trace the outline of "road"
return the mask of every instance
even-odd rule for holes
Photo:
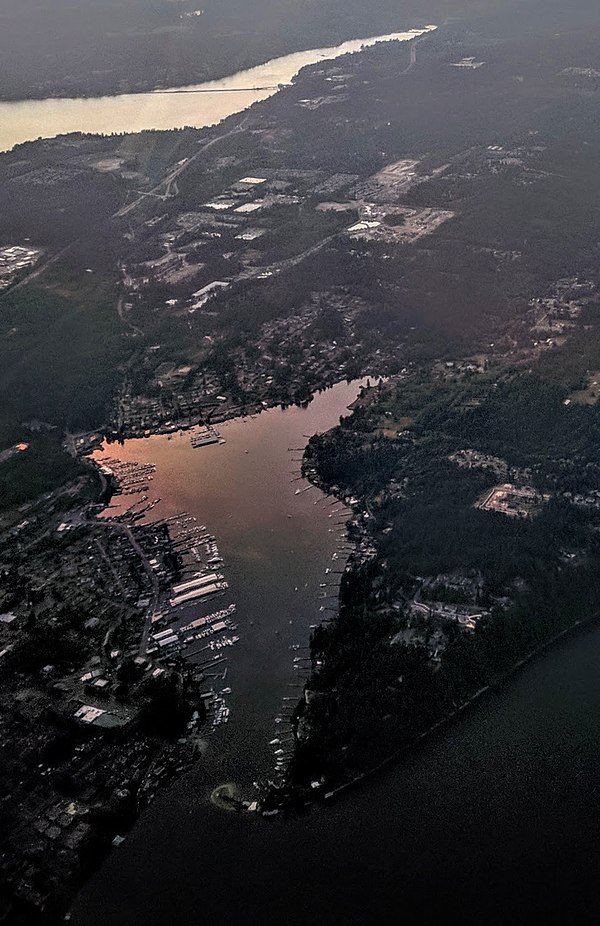
[[[171,195],[171,186],[198,158],[216,144],[243,131],[247,118],[231,130],[213,139],[201,148],[190,158],[175,168],[150,191],[139,192],[138,198],[131,203],[122,207],[114,214],[112,218],[120,218],[124,217],[136,209],[139,204],[147,197],[159,198],[164,201]],[[409,63],[399,76],[408,75],[414,68],[417,61],[417,51],[419,43],[427,37],[420,37],[410,43],[410,58]],[[291,259],[296,263],[318,250],[328,241],[324,241],[310,249],[297,259]],[[182,90],[169,92],[203,92]],[[252,276],[242,276],[238,279],[248,279]],[[262,89],[277,89],[275,88],[258,88]],[[287,269],[282,264],[281,269]],[[233,88],[239,90],[245,88]],[[290,266],[294,265],[293,261]]]
[[[399,73],[400,77],[407,75],[414,69],[417,61],[417,52],[419,43],[425,40],[429,36],[423,36],[416,39],[410,43],[410,56],[409,63],[405,69]]]
[[[0,294],[0,298],[5,295],[13,293],[34,281],[38,278],[49,268],[56,263],[73,248],[79,239],[77,239],[69,244],[46,261],[40,264],[29,274],[16,284],[8,288]]]
[[[135,210],[146,197],[157,197],[164,201],[171,195],[171,186],[194,162],[215,145],[228,138],[235,136],[244,130],[247,116],[241,123],[229,131],[216,137],[204,145],[191,157],[178,165],[151,190],[139,193],[138,198],[129,204],[122,207],[114,214],[112,218],[123,218]]]
[[[300,254],[274,263],[270,265],[250,268],[243,271],[235,277],[231,278],[231,283],[260,279],[273,275],[292,268],[311,256],[317,253],[346,232],[338,232],[318,242]]]
[[[116,571],[112,562],[105,549],[98,538],[94,538],[94,542],[113,577],[116,587],[118,587],[125,602],[126,599],[126,591],[123,586],[121,579]]]
[[[213,88],[187,88],[164,90],[155,90],[154,93],[161,94],[200,94],[204,93],[208,94],[221,93],[250,92],[275,91],[279,89],[279,85],[271,85],[273,86],[247,87]]]
[[[318,242],[300,254],[274,263],[269,265],[249,268],[230,278],[223,278],[229,285],[263,279],[274,276],[299,264],[307,258],[317,253],[326,246],[342,236],[346,232],[338,232]]]
[[[144,337],[144,332],[140,328],[128,320],[124,307],[125,298],[124,296],[120,296],[117,303],[117,312],[122,323],[130,328],[133,335]]]
[[[140,641],[139,652],[140,656],[145,656],[147,651],[152,621],[152,616],[156,610],[158,602],[159,590],[159,586],[157,577],[151,567],[143,550],[136,540],[130,527],[121,523],[98,518],[93,522],[97,526],[103,527],[107,529],[118,530],[126,534],[132,547],[137,554],[141,561],[142,566],[150,581],[152,589],[152,594],[150,603],[146,611],[145,623]]]
[[[133,212],[148,196],[164,201],[172,195],[172,186],[181,175],[200,157],[218,143],[243,131],[248,117],[247,116],[231,130],[213,139],[198,150],[193,156],[177,166],[150,191],[137,191],[137,199],[123,206],[113,214],[113,218],[122,218]],[[325,240],[297,257],[273,266],[255,271],[247,271],[232,280],[234,282],[256,278],[263,272],[275,273],[293,266],[317,251],[336,236]],[[77,242],[73,242],[40,266],[15,286],[6,291],[14,291],[30,283],[40,276],[53,264],[60,260]],[[408,65],[398,76],[408,75],[417,64],[418,45],[429,36],[421,36],[410,43],[410,57]],[[188,90],[183,89],[174,91],[156,91],[167,93],[195,93],[216,91]],[[276,89],[278,88],[234,88],[225,92],[240,91],[250,89]]]

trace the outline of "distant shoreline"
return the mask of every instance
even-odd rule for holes
[[[241,68],[233,59],[229,67],[225,61],[222,67],[216,68],[209,72],[199,80],[198,75],[191,73],[178,80],[175,75],[167,81],[167,86],[152,79],[126,87],[116,84],[97,90],[86,89],[84,84],[77,85],[74,92],[72,83],[57,88],[54,93],[41,92],[33,88],[25,94],[11,94],[0,89],[0,104],[32,104],[53,101],[89,101],[152,94],[206,92],[201,90],[204,84],[216,83],[292,56],[308,54],[312,51],[325,51],[358,42],[370,43],[374,39],[381,41],[388,40],[387,36],[413,34],[414,39],[439,27],[430,25],[415,26],[415,20],[411,18],[411,24],[405,27],[399,26],[397,32],[383,32],[377,35],[357,35],[346,37],[332,37],[323,36],[321,41],[326,44],[300,43],[296,48],[275,47],[266,54],[260,54],[250,58]],[[278,86],[266,88],[252,87],[234,88],[240,91],[244,90],[251,91],[261,89],[278,90]]]
[[[186,128],[205,129],[221,124],[225,119],[238,114],[278,93],[280,88],[288,86],[304,68],[331,61],[381,43],[400,42],[408,45],[436,31],[438,26],[428,25],[395,32],[361,37],[330,46],[321,46],[269,59],[261,64],[201,83],[155,88],[141,92],[122,92],[112,95],[81,97],[65,97],[0,101],[0,152],[8,151],[20,144],[72,134],[103,135],[138,134],[147,131],[174,131]],[[414,65],[413,54],[407,68]]]

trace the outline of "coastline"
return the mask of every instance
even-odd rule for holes
[[[55,92],[49,95],[36,90],[34,85],[26,95],[7,94],[0,89],[0,103],[35,103],[49,100],[60,101],[77,100],[86,101],[106,98],[117,99],[123,96],[175,92],[189,92],[189,89],[224,80],[233,76],[262,67],[272,62],[295,55],[307,53],[314,49],[338,47],[345,44],[360,41],[367,41],[374,36],[348,35],[340,32],[335,35],[324,34],[317,46],[302,41],[289,43],[285,40],[267,51],[251,56],[244,68],[235,67],[233,59],[223,58],[200,83],[192,73],[178,79],[174,75],[166,87],[164,81],[149,80],[135,86],[123,88],[116,84],[97,91],[72,90],[72,82],[65,83],[63,91],[58,86]],[[429,26],[415,26],[415,18],[411,18],[404,27],[399,26],[397,31],[412,32]],[[391,34],[383,31],[382,35]],[[386,24],[382,24],[384,30]]]
[[[562,640],[577,634],[600,620],[600,611],[587,617],[581,618],[538,645],[519,659],[510,667],[492,678],[448,714],[442,717],[407,743],[370,768],[326,790],[324,783],[316,789],[288,782],[278,793],[269,792],[267,817],[272,814],[271,805],[285,811],[301,806],[332,801],[361,786],[382,772],[396,765],[439,731],[451,726],[466,712],[490,694],[502,688],[529,665],[559,645]],[[302,469],[305,478],[325,495],[334,498],[341,504],[347,504],[346,498],[342,494],[333,493],[314,470],[306,471]],[[344,567],[345,571],[357,551],[361,539],[374,539],[362,525],[354,542],[355,550],[347,556]],[[340,591],[338,598],[338,612],[334,620],[339,618]],[[303,701],[302,697],[297,703],[296,710]],[[358,403],[358,398],[352,407]]]
[[[420,744],[442,730],[456,722],[462,715],[486,696],[501,688],[523,669],[559,644],[563,638],[576,634],[599,620],[600,612],[587,618],[579,620],[547,641],[541,644],[503,673],[478,690],[449,715],[441,719],[419,735],[412,741],[371,769],[323,794],[323,800],[334,800],[345,792],[360,786],[380,773],[400,762],[403,758],[416,750]]]
[[[73,905],[80,890],[100,868],[103,863],[131,832],[158,793],[165,793],[174,783],[189,774],[194,767],[203,766],[202,751],[195,746],[192,752],[181,740],[154,743],[154,752],[143,781],[138,790],[135,801],[115,824],[107,838],[95,840],[90,846],[78,869],[73,871],[71,881],[54,897],[43,912],[44,920],[50,923],[62,922],[65,914]],[[215,783],[211,796],[207,794],[207,801],[221,810],[230,812],[241,810],[239,793],[235,785],[228,783],[224,785]],[[98,478],[103,491],[102,501],[92,506],[95,511],[100,505],[105,512],[114,496],[114,487],[107,484],[96,459],[91,454],[95,450],[92,446],[80,457]],[[166,770],[159,780],[154,774],[157,763]],[[269,409],[261,408],[261,411],[285,410],[280,404]],[[202,739],[211,735],[209,730],[201,728]],[[95,519],[91,517],[85,521],[89,528],[94,524]],[[347,381],[342,381],[339,385],[345,386]],[[241,417],[232,415],[229,420]]]
[[[275,56],[241,70],[228,70],[222,77],[213,77],[200,83],[182,83],[148,89],[86,96],[30,97],[10,100],[0,99],[0,121],[4,127],[0,136],[0,152],[6,152],[23,143],[77,133],[89,135],[136,134],[146,131],[174,131],[186,128],[202,129],[219,125],[225,120],[278,93],[280,86],[291,83],[303,69],[325,61],[330,61],[378,44],[396,41],[410,43],[435,32],[438,26],[429,25],[346,40],[334,45],[313,47]]]

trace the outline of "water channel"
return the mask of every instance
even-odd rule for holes
[[[421,29],[349,41],[334,47],[313,49],[273,59],[261,65],[222,79],[182,88],[172,88],[172,92],[157,91],[92,98],[70,98],[0,102],[0,151],[5,151],[22,142],[76,132],[103,134],[140,132],[146,130],[165,130],[190,126],[199,128],[211,126],[259,101],[264,100],[276,92],[279,85],[289,83],[303,67],[325,60],[331,60],[380,42],[407,41],[433,29],[430,25]],[[236,88],[251,88],[240,91]]]
[[[317,395],[307,408],[270,409],[257,416],[232,420],[218,426],[225,443],[193,448],[189,432],[127,441],[124,446],[111,445],[106,452],[124,462],[149,462],[156,466],[150,494],[162,499],[149,516],[153,520],[188,512],[215,535],[224,563],[222,570],[229,585],[226,595],[206,608],[214,610],[236,603],[239,643],[227,652],[229,669],[225,685],[233,690],[226,700],[232,711],[227,727],[218,733],[209,757],[211,786],[231,777],[245,787],[274,772],[273,749],[268,746],[280,727],[273,721],[281,713],[282,698],[298,696],[299,674],[293,671],[294,645],[307,647],[310,625],[323,619],[320,583],[324,581],[326,568],[336,570],[328,575],[329,592],[335,594],[344,562],[339,553],[348,512],[298,476],[302,451],[310,435],[334,427],[356,397],[363,381],[339,384]],[[191,608],[187,620],[196,616]]]
[[[296,495],[290,447],[301,447],[306,435],[334,425],[356,393],[356,386],[343,384],[318,396],[307,409],[272,410],[252,420],[235,420],[221,428],[226,444],[192,450],[187,434],[130,442],[110,452],[124,459],[150,461],[157,465],[153,487],[163,498],[158,515],[189,509],[217,535],[238,609],[241,641],[231,657],[232,715],[227,735],[212,744],[205,760],[161,794],[78,897],[72,916],[76,926],[112,926],[143,921],[146,926],[208,922],[221,926],[259,922],[264,924],[461,923],[477,924],[597,922],[600,914],[600,628],[591,627],[567,640],[471,709],[459,722],[433,736],[403,762],[331,804],[288,819],[222,813],[207,798],[217,780],[249,781],[259,764],[266,769],[273,717],[292,674],[290,643],[298,641],[315,618],[315,591],[338,543],[325,498],[315,488]]]

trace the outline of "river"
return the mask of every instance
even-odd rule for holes
[[[165,130],[190,126],[201,128],[211,126],[259,101],[264,100],[276,92],[279,85],[289,83],[303,67],[325,60],[330,60],[380,42],[407,41],[436,28],[429,26],[422,29],[352,40],[333,47],[312,49],[273,59],[264,64],[222,79],[167,91],[126,94],[96,98],[74,98],[14,101],[0,103],[0,151],[5,151],[22,142],[76,132],[103,134],[140,132],[144,130]],[[257,90],[236,90],[255,87],[269,89]]]
[[[207,797],[221,775],[247,783],[254,763],[265,764],[273,715],[292,673],[290,643],[300,641],[315,616],[314,592],[338,544],[325,499],[315,488],[296,496],[289,447],[301,447],[306,435],[333,425],[356,393],[356,386],[340,385],[316,397],[307,409],[272,410],[253,420],[236,420],[221,427],[227,444],[192,450],[187,435],[131,441],[109,452],[124,459],[151,461],[158,466],[153,485],[163,498],[161,516],[187,508],[217,535],[238,610],[241,640],[231,658],[232,715],[228,733],[193,770],[163,792],[82,891],[71,917],[76,926],[113,926],[144,921],[145,926],[207,922],[217,926],[258,922],[264,924],[455,923],[469,924],[546,923],[597,923],[600,916],[600,671],[600,627],[589,627],[562,643],[470,709],[459,721],[434,735],[402,762],[326,807],[315,807],[305,815],[271,819],[224,813],[211,805]]]

